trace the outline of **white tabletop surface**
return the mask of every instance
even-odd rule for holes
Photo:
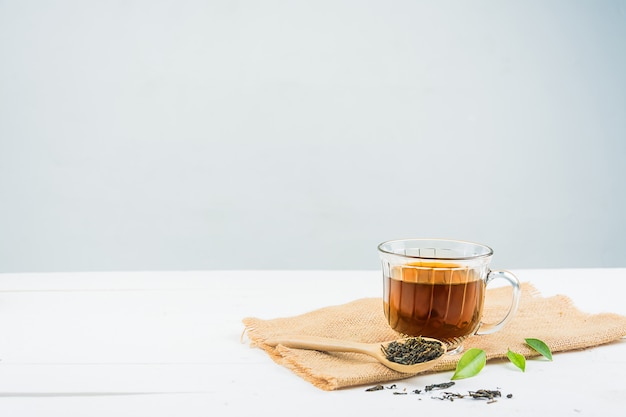
[[[478,376],[458,381],[450,391],[463,392],[485,389],[500,389],[504,397],[493,403],[465,399],[452,402],[430,398],[438,393],[393,396],[393,389],[367,393],[364,386],[329,392],[320,390],[272,361],[262,349],[250,348],[242,334],[244,317],[272,318],[289,316],[366,297],[381,297],[382,281],[379,271],[203,271],[195,272],[143,272],[0,274],[0,416],[176,416],[279,415],[301,416],[336,415],[400,415],[404,413],[463,413],[500,416],[529,415],[626,416],[626,339],[592,349],[556,354],[553,362],[530,359],[525,374],[507,362],[489,363]],[[521,281],[531,282],[545,295],[563,294],[569,296],[578,308],[588,313],[611,312],[626,315],[626,269],[548,269],[513,271]],[[395,382],[399,390],[423,389],[425,385],[449,381],[453,371],[418,376]]]

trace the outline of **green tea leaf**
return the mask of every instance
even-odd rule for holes
[[[454,380],[468,378],[477,375],[482,370],[486,363],[486,354],[484,350],[475,348],[472,348],[465,352],[457,364],[455,372],[451,379]]]
[[[521,372],[525,372],[525,369],[526,361],[524,356],[518,353],[514,352],[509,349],[508,348],[507,356],[512,363],[517,367],[523,371]]]
[[[528,345],[533,349],[545,357],[550,360],[552,360],[552,354],[550,348],[542,341],[538,339],[530,338],[526,338],[525,340]]]

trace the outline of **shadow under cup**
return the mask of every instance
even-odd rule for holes
[[[489,247],[474,243],[450,240],[430,239],[407,239],[382,243],[378,248],[382,263],[384,285],[383,302],[384,312],[390,327],[402,335],[431,337],[445,342],[450,352],[455,354],[463,350],[462,343],[468,337],[474,334],[487,334],[497,331],[514,316],[519,300],[519,282],[514,275],[506,271],[489,271],[489,265],[493,252]],[[509,310],[500,322],[493,324],[481,323],[487,285],[495,278],[504,278],[513,288],[511,304]]]

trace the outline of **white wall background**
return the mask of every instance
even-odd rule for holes
[[[487,243],[496,250],[494,266],[509,268],[626,266],[626,1],[386,1],[275,1],[191,0],[167,1],[36,1],[0,0],[0,272],[32,271],[206,269],[378,269],[377,243],[403,237],[450,237]]]

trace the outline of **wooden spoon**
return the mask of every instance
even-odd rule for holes
[[[410,365],[406,365],[394,362],[388,359],[382,350],[382,346],[386,346],[395,341],[382,342],[380,343],[365,343],[343,340],[320,337],[301,335],[295,336],[287,336],[280,338],[266,340],[265,343],[271,346],[282,345],[286,347],[293,348],[335,352],[350,352],[366,354],[374,358],[386,367],[399,372],[409,374],[416,374],[427,370],[433,367],[438,361],[442,359],[446,352],[446,345],[440,341],[433,339],[423,337],[422,340],[435,341],[441,344],[443,351],[442,355],[436,358],[431,360]],[[403,342],[407,339],[399,339],[394,342]]]

